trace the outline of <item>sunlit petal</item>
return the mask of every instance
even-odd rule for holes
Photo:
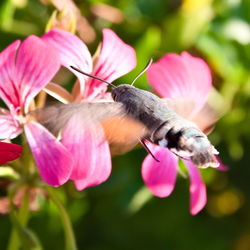
[[[5,50],[0,53],[0,96],[9,108],[10,109],[15,109],[19,104],[19,97],[18,88],[15,81],[15,59],[18,48],[20,44],[20,40],[14,42],[5,49]]]
[[[86,78],[87,77],[83,75],[70,68],[71,65],[85,72],[90,73],[92,72],[92,59],[89,51],[85,44],[76,36],[69,32],[62,30],[58,29],[54,29],[43,35],[42,39],[52,45],[59,55],[61,60],[61,64],[66,67],[74,73],[79,79],[81,84],[81,88],[80,92],[82,93],[84,89]]]
[[[148,79],[150,83],[156,90],[161,96],[170,98],[175,99],[179,99],[183,98],[195,103],[194,109],[196,113],[201,109],[207,100],[208,96],[210,90],[212,85],[211,73],[207,64],[201,58],[197,58],[192,56],[186,52],[184,52],[180,55],[171,53],[167,54],[163,57],[157,62],[152,65],[148,71]]]
[[[95,75],[107,81],[111,82],[123,75],[131,71],[136,65],[136,57],[135,50],[130,46],[121,40],[112,30],[108,29],[103,29],[103,40],[101,50],[93,71],[93,75]],[[93,92],[96,87],[103,85],[104,90],[107,85],[97,80],[92,79],[89,85],[90,85],[89,94]]]
[[[53,49],[38,37],[32,35],[23,41],[18,51],[16,61],[16,75],[15,79],[19,87],[19,93],[20,97],[19,104],[21,107],[24,106],[26,111],[27,111],[29,103],[33,97],[35,97],[42,88],[51,80],[58,70],[60,65],[59,63],[59,59]]]
[[[20,134],[22,130],[17,121],[13,118],[14,117],[7,112],[3,115],[0,115],[0,139],[12,139],[19,135]]]

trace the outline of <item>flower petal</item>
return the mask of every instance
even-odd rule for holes
[[[211,77],[211,73],[207,64],[200,58],[193,57],[186,52],[184,52],[180,55],[174,54],[173,53],[167,54],[163,57],[157,62],[153,64],[148,71],[147,75],[150,83],[156,90],[160,95],[164,97],[168,97],[174,99],[187,99],[191,101],[191,102],[195,101],[195,112],[198,112],[203,106],[207,100],[209,92],[211,88],[211,83],[212,79]]]
[[[16,84],[14,79],[15,73],[15,59],[17,50],[20,44],[20,43],[19,39],[10,45],[3,51],[0,54],[0,95],[3,100],[9,108],[11,110],[15,109],[19,104],[19,96]]]
[[[50,132],[37,122],[32,121],[24,125],[25,133],[32,152],[36,163],[38,167],[41,178],[47,183],[52,186],[58,186],[64,184],[69,178],[72,170],[73,164],[73,158],[69,152]]]
[[[63,30],[57,29],[53,29],[45,34],[42,39],[52,45],[54,49],[58,52],[59,56],[60,56],[61,64],[73,72],[77,76],[80,81],[81,85],[81,94],[84,90],[85,82],[87,77],[73,70],[70,66],[73,66],[85,72],[90,73],[92,72],[92,62],[91,55],[86,45],[75,35],[69,32]]]
[[[219,166],[215,169],[217,170],[222,171],[228,171],[229,170],[229,166],[223,164],[222,160],[217,156],[215,156],[217,160],[219,162]]]
[[[16,137],[20,134],[22,130],[19,125],[15,120],[12,115],[8,114],[10,113],[6,111],[5,110],[4,115],[0,115],[0,139],[12,139]],[[5,109],[1,109],[2,112]]]
[[[98,148],[98,160],[96,157],[96,161],[95,166],[91,175],[86,178],[79,180],[75,180],[74,182],[77,189],[78,190],[82,190],[88,187],[95,186],[100,184],[106,181],[110,175],[111,171],[111,159],[110,155],[109,146],[107,142],[105,140]]]
[[[103,40],[101,49],[100,54],[94,67],[93,75],[97,76],[107,81],[111,82],[123,75],[131,71],[136,65],[136,57],[135,50],[130,46],[121,40],[112,30],[108,29],[103,29]],[[88,94],[89,96],[94,90],[94,89],[103,85],[104,90],[108,85],[92,78],[89,84],[90,88]]]
[[[153,194],[159,197],[164,197],[169,196],[172,192],[174,188],[176,180],[177,172],[177,159],[168,149],[155,146],[151,144],[147,144],[151,151],[154,155],[160,162],[156,162],[151,155],[147,155],[142,164],[142,176],[145,183],[150,190]]]
[[[3,142],[0,142],[0,165],[1,165],[7,162],[12,161],[20,157],[22,151],[22,147],[16,144],[7,143]]]
[[[206,186],[203,181],[198,169],[195,167],[191,161],[185,161],[186,166],[187,166],[190,178],[190,196],[191,194],[190,203],[190,212],[192,215],[196,215],[198,213],[203,209],[206,204],[207,200],[206,190]]]
[[[61,85],[51,82],[49,84],[48,83],[44,89],[45,92],[59,101],[65,104],[73,102],[73,98],[71,94],[64,88]]]
[[[73,170],[70,178],[75,181],[76,186],[79,191],[90,186],[98,185],[103,182],[109,177],[111,170],[111,159],[108,142],[106,141],[103,130],[100,125],[96,124],[87,124],[87,121],[80,118],[78,114],[72,117],[68,123],[63,133],[63,137],[62,142],[72,154],[74,158],[75,162]]]
[[[35,97],[42,88],[51,80],[58,70],[60,65],[59,63],[59,59],[53,49],[38,37],[32,35],[25,39],[22,43],[17,54],[16,63],[16,75],[15,80],[19,87],[20,103],[18,104],[22,107],[23,105],[27,113],[29,102],[30,104],[31,99]]]

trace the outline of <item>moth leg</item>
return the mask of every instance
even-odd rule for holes
[[[179,158],[183,160],[188,160],[189,161],[191,159],[187,158],[186,158],[182,156],[171,150],[169,150]]]
[[[139,139],[139,141],[146,151],[152,156],[155,161],[160,162],[153,154],[150,150],[146,144],[144,139]]]

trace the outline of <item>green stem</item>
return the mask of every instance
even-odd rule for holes
[[[26,189],[22,198],[22,203],[17,213],[16,214],[14,203],[13,205],[13,200],[18,189],[19,188],[24,184],[22,183],[28,182],[30,175],[30,171],[32,163],[30,155],[30,152],[25,138],[23,134],[22,141],[23,147],[23,151],[22,155],[20,159],[21,167],[21,178],[22,178],[21,182],[17,183],[10,188],[9,191],[10,213],[10,217],[12,220],[12,226],[13,228],[10,237],[9,241],[8,250],[16,250],[20,248],[20,241],[18,232],[14,222],[13,223],[13,218],[17,219],[21,226],[26,226],[28,221],[29,215],[29,191],[27,186]]]
[[[25,190],[21,206],[18,213],[17,218],[20,224],[21,225],[25,227],[27,224],[29,217],[29,195],[28,190]],[[15,226],[14,227],[14,223],[11,224],[13,224],[13,228],[11,234],[8,247],[7,249],[10,250],[18,250],[20,246],[20,241],[18,233]],[[12,204],[13,198],[11,194],[9,199],[11,204],[10,207],[10,217],[11,215],[11,214],[15,213],[14,209],[14,205]]]
[[[59,212],[62,219],[63,227],[64,227],[66,246],[66,250],[77,250],[76,242],[75,239],[73,231],[71,221],[70,223],[70,219],[64,207],[61,202],[55,194],[53,189],[49,187],[46,187],[46,189],[51,200],[53,201],[57,208]]]
[[[34,163],[30,149],[25,136],[26,135],[22,134],[22,142],[23,150],[22,155],[20,159],[21,159],[22,169],[22,178],[25,179],[26,182],[29,181],[30,178],[34,171]]]

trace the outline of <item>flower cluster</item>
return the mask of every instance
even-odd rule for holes
[[[60,140],[42,125],[29,117],[29,112],[37,108],[35,97],[43,90],[64,103],[89,102],[104,102],[111,98],[106,84],[95,79],[91,79],[73,70],[72,65],[85,72],[111,82],[132,70],[136,64],[136,57],[134,49],[125,43],[110,29],[103,29],[103,40],[93,58],[84,43],[76,36],[66,31],[53,29],[41,37],[31,35],[22,42],[15,41],[0,53],[0,97],[5,103],[8,109],[1,109],[0,122],[0,139],[12,139],[24,132],[42,179],[51,186],[59,186],[72,179],[79,190],[102,183],[109,177],[111,170],[111,160],[109,146],[104,134],[85,127],[85,123],[77,123],[73,118],[67,123]],[[211,121],[207,121],[203,111],[211,86],[211,74],[207,65],[202,59],[193,57],[185,52],[180,55],[174,54],[168,54],[152,65],[148,72],[148,81],[163,98],[171,98],[180,104],[180,113],[196,123],[203,131],[211,125]],[[155,196],[166,197],[172,192],[176,181],[178,160],[168,149],[149,144],[148,146],[160,162],[156,162],[149,154],[142,163],[142,176],[147,186]],[[196,167],[189,161],[185,161],[191,180],[190,190],[191,196],[191,213],[196,214],[202,209],[206,202],[206,188]],[[62,65],[74,73],[78,79],[71,92],[69,92],[51,81]],[[0,154],[4,155],[7,150],[12,152],[1,159],[1,163],[17,158],[20,154],[22,148],[9,144],[0,144]]]

